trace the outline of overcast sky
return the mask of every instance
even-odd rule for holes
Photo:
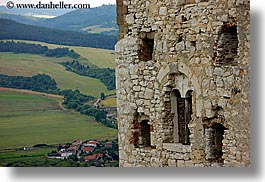
[[[103,4],[116,4],[116,0],[12,0],[15,3],[38,3],[40,1],[44,4],[44,3],[48,3],[52,1],[53,3],[57,3],[61,1],[64,1],[65,4],[69,3],[74,4],[90,4],[92,8],[93,7],[101,6]],[[0,4],[3,5],[4,5],[9,1],[11,0],[1,0],[0,0]]]

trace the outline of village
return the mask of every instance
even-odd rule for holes
[[[53,151],[50,153],[48,153],[48,159],[58,159],[65,160],[72,159],[72,160],[80,163],[83,162],[87,163],[88,166],[103,167],[115,167],[118,162],[119,159],[118,154],[118,144],[116,141],[112,141],[104,140],[106,141],[94,140],[89,140],[85,141],[79,140],[75,141],[71,143],[61,144],[58,145],[58,151]]]

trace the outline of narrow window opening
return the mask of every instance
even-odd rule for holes
[[[134,145],[136,147],[138,146],[139,142],[139,134],[140,126],[138,122],[134,122],[133,124],[132,131],[132,137],[130,139],[130,143]]]
[[[223,150],[222,152],[223,144],[223,140],[224,130],[226,130],[226,129],[223,125],[219,123],[215,123],[215,124],[208,128],[207,128],[205,132],[206,136],[206,159],[209,160],[218,162],[222,162]]]
[[[138,117],[137,116],[133,123],[132,128],[132,135],[130,139],[130,143],[134,145],[136,147],[150,147],[151,145],[151,133],[153,129],[152,125],[149,124],[149,120],[147,119],[145,119],[140,122]]]
[[[219,34],[219,36],[216,48],[216,59],[215,57],[216,63],[218,63],[229,64],[234,62],[235,57],[236,58],[238,51],[238,44],[237,27],[235,26],[230,26],[227,25],[223,26]]]
[[[150,133],[150,126],[148,122],[150,121],[147,120],[143,120],[140,124],[141,128],[140,130],[139,145],[146,147],[147,147],[151,146]]]
[[[140,50],[140,54],[139,56],[141,61],[147,61],[152,60],[153,56],[154,44],[154,39],[149,37],[144,37],[146,38],[141,39]]]
[[[191,95],[192,91],[187,92],[186,97],[184,98],[182,98],[178,90],[175,90],[171,95],[171,107],[172,111],[174,114],[173,124],[174,126],[174,143],[181,143],[185,145],[189,145],[190,143],[190,137],[189,139],[190,131],[188,125],[191,119],[192,109],[192,97]]]

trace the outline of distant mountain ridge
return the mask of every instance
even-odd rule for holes
[[[68,12],[59,16],[52,18],[38,18],[27,15],[30,13],[22,14],[11,14],[7,11],[0,8],[0,18],[9,19],[16,21],[20,23],[39,26],[58,29],[75,31],[91,33],[97,33],[118,36],[118,27],[116,23],[116,5],[104,5],[99,7],[88,9],[80,9]],[[53,13],[49,15],[54,15]],[[45,14],[44,12],[41,14]]]
[[[114,46],[117,40],[116,36],[105,35],[99,34],[93,34],[71,31],[61,30],[49,28],[35,26],[23,24],[10,20],[4,19],[0,19],[0,39],[11,39],[28,40],[39,41],[54,44],[74,46],[80,46],[97,48],[110,49],[114,50]]]
[[[71,9],[33,9],[29,8],[19,9],[15,8],[9,9],[2,5],[1,7],[0,5],[0,12],[3,13],[18,15],[36,14],[48,15],[53,16],[58,16],[62,15],[71,11],[74,11]]]
[[[112,5],[107,5],[99,7],[88,9],[81,9],[73,11],[57,17],[50,19],[46,19],[42,21],[41,26],[60,29],[65,29],[77,31],[80,31],[81,29],[86,27],[98,25],[103,28],[113,28],[111,27],[118,29],[117,25],[116,24],[116,6]]]
[[[0,12],[0,18],[5,19],[13,20],[17,22],[19,22],[25,24],[32,25],[36,25],[38,23],[39,19],[40,18],[36,18],[24,15],[20,15],[12,14],[4,13]]]

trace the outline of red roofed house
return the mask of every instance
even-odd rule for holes
[[[98,143],[97,141],[89,141],[85,144],[83,145],[85,146],[89,146],[96,147]]]
[[[97,156],[95,154],[93,155],[85,156],[84,159],[86,161],[96,160]]]
[[[90,153],[88,152],[93,152],[94,148],[95,147],[89,146],[84,146],[82,150],[84,151],[82,152]]]
[[[78,148],[79,147],[69,147],[67,150],[67,151],[72,152],[75,154],[76,152],[77,154]]]
[[[72,146],[78,146],[82,144],[82,141],[80,140],[76,140],[78,141],[74,141],[72,144]]]
[[[84,159],[87,163],[87,161],[96,160],[102,157],[104,155],[102,153],[98,153],[98,154],[89,155],[84,157]]]

